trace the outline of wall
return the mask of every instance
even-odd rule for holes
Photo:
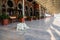
[[[26,8],[24,10],[25,11],[25,16],[36,16],[37,13],[37,15],[40,14],[40,15],[43,14],[44,15],[45,12],[45,9],[44,6],[41,5],[41,7],[43,7],[41,8],[42,10],[39,9],[40,6],[39,6],[40,4],[37,3],[35,0],[33,0],[32,2],[29,2],[30,1],[24,0],[25,1],[25,8],[27,6],[28,9],[26,10]],[[2,1],[2,5],[4,4],[5,5],[5,7],[1,7],[6,10],[6,14],[8,14],[9,16],[18,16],[18,15],[21,15],[21,13],[23,13],[23,11],[22,11],[23,9],[20,9],[18,8],[18,4],[21,4],[22,5],[22,8],[23,8],[23,0],[11,0],[13,2],[13,7],[9,7],[7,3],[8,0],[4,0]],[[35,4],[32,3],[35,2]],[[26,12],[28,15],[26,15]],[[31,10],[33,10],[31,11]],[[41,13],[40,12],[41,11]],[[20,6],[21,7],[21,6]],[[42,8],[43,8],[43,9]],[[39,10],[40,10],[40,11]],[[3,11],[4,12],[4,11]],[[28,11],[28,12],[27,12]],[[2,13],[3,14],[3,13]],[[32,14],[31,14],[32,13]]]

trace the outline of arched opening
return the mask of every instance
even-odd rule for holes
[[[7,11],[9,16],[14,16],[15,14],[14,13],[14,9],[12,8],[14,5],[12,0],[8,0],[7,3],[7,7],[8,5]]]
[[[15,15],[14,10],[13,8],[8,8],[7,11],[9,14],[7,15],[14,16]]]
[[[7,4],[9,7],[13,7],[13,2],[10,0],[8,0],[7,3]]]
[[[29,7],[25,6],[25,9],[28,10],[28,8]]]
[[[35,0],[34,2],[33,0],[32,4],[36,4]]]
[[[18,6],[18,15],[23,15],[22,12],[22,8],[23,8],[21,3],[19,3]]]
[[[25,16],[29,16],[28,9],[27,5],[26,7],[25,5]]]
[[[5,14],[6,12],[6,8],[2,8],[2,13]]]
[[[34,11],[33,14],[33,16],[36,16],[36,11],[35,4],[36,6],[36,1],[34,1],[32,2]]]
[[[22,5],[20,4],[18,4],[18,8],[21,9],[22,9]]]
[[[2,12],[3,14],[6,13],[6,7],[3,3],[2,8]]]
[[[2,6],[3,7],[5,7],[4,3]]]
[[[32,2],[34,0],[28,0],[26,1]]]
[[[30,16],[33,16],[32,6],[30,9]]]

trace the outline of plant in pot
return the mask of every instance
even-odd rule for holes
[[[32,16],[28,16],[28,20],[31,21],[32,21]]]
[[[43,16],[41,16],[41,19],[45,17]]]
[[[1,15],[2,23],[3,25],[7,25],[9,22],[9,16],[5,14],[3,14]]]
[[[23,15],[20,15],[18,16],[19,22],[24,22],[24,20]]]
[[[33,20],[36,20],[38,18],[35,16],[33,16]]]
[[[1,16],[0,14],[0,25],[2,21]]]
[[[36,16],[39,21],[40,17],[38,16]]]

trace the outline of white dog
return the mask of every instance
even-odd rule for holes
[[[20,30],[30,29],[29,28],[26,24],[27,23],[18,23],[17,26],[17,31]]]

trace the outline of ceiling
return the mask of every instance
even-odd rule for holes
[[[60,0],[34,0],[38,2],[37,3],[42,5],[47,8],[47,12],[54,14],[55,13],[60,13]],[[0,0],[0,4],[1,4],[1,0]],[[0,8],[1,8],[1,7],[0,6]]]
[[[37,3],[42,5],[47,8],[47,12],[54,14],[55,13],[60,13],[60,0],[34,0],[38,2]]]

